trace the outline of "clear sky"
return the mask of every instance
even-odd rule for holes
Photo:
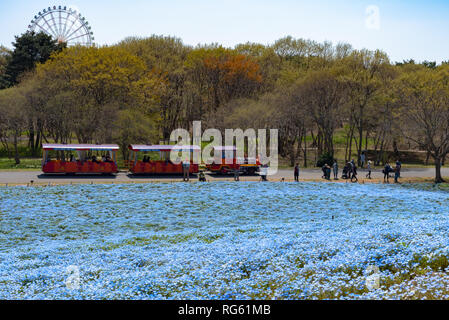
[[[36,13],[49,6],[64,5],[75,7],[86,17],[92,27],[97,44],[113,44],[128,36],[170,35],[181,38],[184,43],[192,45],[216,42],[228,46],[249,41],[270,44],[282,37],[289,35],[298,38],[312,39],[317,41],[348,42],[355,48],[382,49],[388,53],[392,61],[400,61],[411,58],[420,61],[427,60],[440,62],[449,59],[449,0],[408,1],[390,0],[342,0],[338,1],[312,0],[192,0],[165,0],[161,1],[145,0],[69,0],[65,3],[46,0],[0,0],[0,44],[10,47],[15,35],[23,33]]]

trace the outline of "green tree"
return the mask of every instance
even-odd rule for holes
[[[434,69],[438,66],[437,65],[436,61],[426,61],[428,60],[424,61],[423,60],[422,65],[423,65],[428,68],[433,69]]]
[[[111,128],[113,131],[113,139],[120,147],[124,159],[128,159],[128,145],[134,143],[151,144],[158,140],[159,135],[157,126],[157,122],[155,118],[156,115],[151,116],[143,114],[140,110],[125,109],[118,112],[118,116]]]
[[[185,63],[187,57],[192,48],[183,44],[181,40],[177,38],[152,35],[154,36],[146,38],[137,38],[133,37],[123,40],[118,46],[123,48],[142,59],[146,64],[148,69],[158,73],[165,83],[165,89],[161,96],[159,105],[160,117],[159,125],[162,132],[163,140],[169,140],[171,131],[181,126],[187,127],[189,125],[186,120],[186,110],[191,109],[192,99],[188,98],[192,93],[189,91],[187,70]]]
[[[0,45],[0,89],[8,87],[8,83],[6,79],[6,68],[9,60],[11,56],[11,51],[5,47]]]
[[[347,89],[347,84],[343,81],[338,69],[323,70],[310,72],[307,76],[296,84],[297,103],[301,103],[317,128],[317,135],[315,140],[318,150],[318,158],[323,152],[334,156],[334,144],[333,139],[334,133],[340,122],[342,107],[345,102]]]
[[[14,87],[2,90],[0,90],[0,113],[1,115],[0,120],[3,128],[0,132],[3,134],[2,141],[6,141],[7,145],[12,140],[14,151],[15,164],[20,164],[20,160],[18,147],[20,136],[26,125],[23,106],[24,104],[24,98],[19,89]]]
[[[382,78],[388,70],[389,63],[388,56],[380,50],[373,51],[365,50],[351,52],[353,53],[344,59],[346,64],[344,67],[347,72],[346,82],[349,88],[349,96],[351,107],[351,121],[350,126],[357,128],[358,134],[356,140],[358,164],[360,165],[360,158],[363,148],[363,134],[367,127],[367,116],[370,112],[366,109],[372,105],[372,101],[378,92],[382,87]],[[352,139],[349,139],[349,144],[352,144]]]
[[[115,47],[104,47],[100,48],[75,46],[68,48],[53,56],[47,63],[38,65],[37,70],[38,83],[50,98],[46,105],[49,113],[58,104],[70,111],[58,115],[68,117],[72,124],[73,131],[79,142],[83,143],[98,142],[112,142],[112,125],[118,115],[118,111],[126,109],[136,109],[146,115],[152,115],[158,111],[157,106],[161,95],[165,87],[163,79],[156,73],[148,69],[143,61],[123,48]],[[60,121],[58,133],[54,137],[68,137],[61,130],[67,126]]]
[[[412,73],[404,73],[396,81],[396,93],[398,109],[396,115],[402,131],[407,139],[413,142],[420,148],[427,151],[431,155],[435,162],[435,182],[439,183],[444,181],[441,175],[441,169],[442,161],[449,152],[449,66],[444,66],[434,69],[425,68]]]
[[[5,76],[8,86],[12,86],[18,83],[21,75],[34,69],[37,63],[43,63],[48,60],[53,52],[61,50],[66,44],[60,43],[60,44],[50,36],[42,32],[36,33],[32,31],[28,31],[20,36],[15,36],[15,42],[13,43],[14,49],[9,59],[6,67]]]

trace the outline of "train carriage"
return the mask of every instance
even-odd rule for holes
[[[237,158],[237,148],[234,146],[216,146],[213,148],[215,153],[221,154],[221,162],[215,162],[215,161],[211,164],[205,165],[210,172],[220,174],[226,174],[235,172],[237,170],[243,174],[253,174],[259,171],[260,165],[258,158],[254,159],[249,158],[245,156],[245,158]],[[232,161],[226,161],[226,151],[232,151]]]
[[[245,157],[244,159],[240,159],[238,158],[240,165],[240,172],[243,174],[249,175],[253,175],[260,171],[261,164],[258,157],[256,158],[251,158]]]
[[[214,149],[214,154],[221,154],[221,161],[218,162],[214,161],[210,164],[207,164],[206,167],[210,172],[220,174],[227,174],[235,171],[236,170],[240,170],[240,166],[237,161],[236,154],[236,146],[216,146],[212,148]],[[226,160],[226,155],[227,151],[232,151],[232,162],[228,160],[228,164]]]
[[[200,147],[192,145],[181,146],[177,145],[129,145],[129,157],[128,166],[131,173],[136,174],[183,174],[183,169],[181,161],[181,157],[174,162],[170,160],[170,155],[172,151],[182,152],[183,151],[188,151],[190,155],[189,160],[190,164],[189,171],[190,174],[197,174],[199,171],[199,165],[193,161],[195,152],[199,152],[201,151]]]
[[[118,173],[117,158],[118,145],[114,144],[43,144],[43,150],[42,171],[47,174],[113,174]],[[93,154],[103,155],[101,158]],[[52,159],[52,153],[54,157],[57,159]]]

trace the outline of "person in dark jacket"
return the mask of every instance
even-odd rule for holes
[[[203,170],[200,170],[198,176],[198,180],[201,182],[206,182],[206,178]]]
[[[294,168],[294,179],[297,183],[299,180],[299,163],[296,163],[296,164]]]
[[[324,164],[322,167],[322,171],[323,175],[322,173],[322,178],[324,178],[325,180],[326,176],[326,168],[327,164]]]
[[[343,169],[342,178],[345,179],[350,179],[351,177],[352,166],[350,162],[347,162]]]
[[[355,164],[356,163],[352,163],[352,169],[351,182],[357,182],[358,182],[357,173],[357,168]],[[355,181],[354,180],[355,178]]]
[[[331,167],[327,164],[326,163],[325,175],[327,180],[330,180],[331,171]]]
[[[396,161],[395,173],[394,180],[395,183],[399,183],[398,179],[400,176],[401,167],[401,163],[398,159],[398,161]]]
[[[382,171],[384,175],[384,182],[387,181],[385,182],[389,183],[389,174],[392,170],[392,169],[389,163],[387,162],[385,165],[383,170]]]

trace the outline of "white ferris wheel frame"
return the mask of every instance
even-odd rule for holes
[[[88,21],[78,12],[74,9],[64,6],[53,6],[46,9],[34,16],[34,18],[28,27],[30,31],[40,32],[41,31],[51,36],[56,40],[60,42],[64,42],[68,45],[75,45],[79,44],[81,45],[90,46],[94,44],[94,36]]]

